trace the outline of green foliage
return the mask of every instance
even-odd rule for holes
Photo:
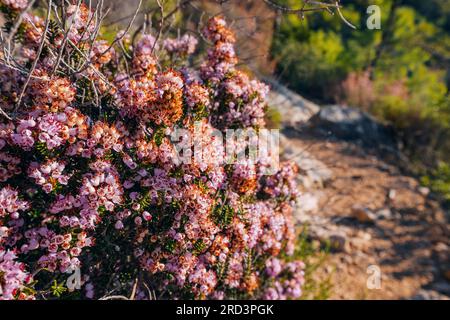
[[[174,250],[176,246],[176,240],[172,239],[166,239],[165,246],[164,248],[167,252],[172,253]]]
[[[406,1],[411,6],[401,6],[395,11],[392,28],[393,31],[385,42],[381,44],[383,30],[390,26],[386,25],[389,16],[392,0],[380,0],[371,2],[381,7],[382,30],[369,30],[366,26],[366,10],[368,5],[366,1],[350,0],[345,2],[343,13],[345,17],[358,27],[356,31],[344,26],[338,17],[320,13],[307,14],[304,21],[298,16],[290,15],[280,24],[274,38],[272,52],[277,64],[277,70],[282,79],[299,92],[312,98],[325,100],[334,98],[332,90],[351,72],[363,70],[370,66],[374,58],[378,46],[383,45],[381,56],[375,65],[376,78],[382,81],[386,79],[406,80],[410,91],[415,91],[418,84],[427,85],[429,81],[427,74],[431,66],[438,66],[439,59],[446,56],[450,53],[449,31],[441,28],[442,23],[436,23],[437,9],[428,16],[423,16],[422,7],[418,1]],[[442,71],[437,80],[433,78],[433,83],[444,84]],[[422,96],[419,102],[425,104],[429,101],[427,96]],[[295,1],[284,0],[284,3],[295,7]],[[440,88],[435,94],[444,94]]]
[[[193,119],[194,118],[195,121],[200,121],[204,118],[208,117],[209,113],[208,107],[206,105],[202,105],[198,107],[197,108],[193,113],[194,113]]]
[[[46,144],[43,142],[38,141],[36,144],[36,150],[39,155],[44,159],[48,159],[50,157],[50,153],[48,149],[47,148]]]
[[[289,15],[278,24],[272,47],[272,54],[277,64],[277,73],[285,83],[307,97],[327,103],[345,103],[369,111],[385,122],[392,124],[397,130],[398,135],[413,163],[412,168],[418,168],[433,180],[439,162],[450,164],[450,109],[449,97],[450,75],[450,1],[434,0],[427,1],[411,0],[372,0],[370,4],[378,5],[381,10],[381,30],[369,30],[366,25],[368,3],[364,0],[350,0],[343,2],[343,15],[358,27],[357,31],[349,28],[336,16],[331,16],[321,12],[306,15],[304,20],[295,15]],[[298,2],[293,0],[284,0],[279,3],[293,7],[298,7]],[[436,180],[435,189],[447,193],[441,180]],[[367,74],[366,78],[353,77],[356,74]]]
[[[422,183],[427,186],[431,188],[431,190],[442,195],[447,203],[450,203],[450,163],[440,163],[438,167],[429,175],[422,177]]]
[[[63,282],[59,283],[55,280],[54,280],[52,285],[50,289],[51,292],[54,296],[60,298],[63,293],[67,291],[67,288],[65,287]]]
[[[282,116],[278,109],[274,107],[269,106],[266,111],[265,113],[265,117],[266,127],[269,129],[279,129],[281,128]]]
[[[344,67],[341,63],[340,56],[344,49],[341,41],[338,35],[332,31],[326,32],[320,30],[316,32],[312,32],[308,39],[303,42],[291,40],[286,43],[275,45],[275,57],[278,63],[277,69],[282,78],[293,88],[302,92],[311,97],[323,96],[327,86],[342,80],[345,74]]]
[[[194,244],[194,252],[197,256],[198,255],[204,252],[208,247],[203,241],[202,239],[198,239]]]
[[[317,277],[319,269],[324,267],[329,253],[329,246],[327,246],[320,248],[311,241],[308,236],[308,229],[306,226],[300,234],[297,242],[295,254],[294,255],[295,259],[301,259],[305,264],[305,282],[303,289],[302,300],[324,300],[329,298],[333,286],[331,277],[332,273],[321,278]]]
[[[214,209],[212,215],[214,222],[218,225],[223,226],[227,226],[231,223],[235,213],[231,206],[225,204],[221,204],[219,203]]]
[[[154,136],[153,137],[155,144],[159,147],[162,143],[165,136],[165,132],[166,128],[163,126],[155,130]]]

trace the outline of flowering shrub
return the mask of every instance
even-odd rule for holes
[[[135,45],[121,31],[112,45],[97,39],[98,28],[93,23],[95,13],[82,4],[69,6],[65,11],[71,22],[64,28],[53,21],[46,27],[43,19],[26,12],[19,28],[16,62],[23,66],[36,65],[28,72],[23,68],[13,68],[3,55],[0,70],[2,107],[12,118],[2,117],[0,126],[0,299],[81,298],[99,298],[113,294],[129,295],[133,290],[135,299],[199,298],[204,299],[242,298],[287,299],[300,297],[303,280],[303,263],[290,258],[294,250],[295,231],[291,221],[292,208],[296,200],[296,166],[283,162],[276,174],[268,175],[264,171],[274,159],[270,155],[228,163],[223,162],[223,153],[210,133],[217,129],[223,132],[231,128],[263,129],[268,87],[236,69],[237,58],[233,48],[234,36],[221,17],[210,18],[204,30],[204,37],[213,44],[199,70],[190,67],[186,60],[194,51],[198,40],[191,35],[158,41],[150,34],[142,35]],[[199,129],[203,138],[194,143],[203,150],[201,159],[188,163],[180,162],[171,135],[178,127],[189,133]],[[27,5],[24,1],[0,0],[1,8],[11,23]],[[64,283],[78,272],[79,279],[75,278],[75,288]],[[236,142],[235,149],[243,151],[246,147]]]

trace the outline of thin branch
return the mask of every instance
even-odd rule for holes
[[[174,9],[171,10],[167,15],[163,16],[158,20],[158,24],[161,24],[161,20],[166,20],[173,16],[175,14],[182,8],[186,5],[192,5],[192,2],[196,1],[194,0],[184,0],[182,1],[178,1],[177,4]],[[133,34],[132,38],[132,42],[134,45],[136,37],[143,30],[144,24],[141,24]],[[153,13],[158,9],[160,9],[159,5],[158,7],[154,8],[151,9],[144,13],[144,14],[148,15]]]
[[[64,32],[64,36],[59,53],[56,61],[52,71],[50,74],[50,76],[54,74],[59,66],[68,38],[69,34],[74,22],[74,19],[72,19],[67,31],[66,29]],[[74,14],[75,16],[80,8],[80,6],[82,1],[80,0],[78,0],[77,8],[76,9]],[[55,11],[57,10],[56,8]]]
[[[47,10],[47,14],[45,23],[45,27],[43,32],[42,37],[39,48],[37,52],[35,60],[34,60],[29,74],[24,85],[20,94],[16,105],[14,109],[14,112],[16,112],[20,104],[30,80],[33,73],[36,67],[43,49],[47,32],[49,27],[51,12],[52,0],[49,0],[49,2]]]
[[[153,44],[151,51],[153,53],[154,50],[158,41],[161,36],[163,28],[164,20],[165,20],[164,13],[164,8],[160,1],[161,0],[156,0],[160,11],[161,17],[161,18],[159,22],[159,28],[158,33]]]
[[[343,21],[346,24],[350,27],[354,29],[356,29],[356,27],[347,20],[346,19],[343,15],[340,9],[339,2],[340,1],[336,1],[336,9],[340,17]]]
[[[281,5],[272,0],[263,0],[267,5],[273,8],[278,11],[285,13],[292,14],[296,14],[303,18],[306,12],[327,11],[333,13],[332,9],[335,9],[339,16],[345,24],[354,29],[357,28],[347,20],[343,15],[340,9],[341,5],[339,0],[335,0],[335,2],[331,3],[316,1],[305,0],[301,8],[297,9]],[[306,5],[316,5],[313,7],[307,8]]]
[[[134,300],[136,293],[138,282],[138,278],[136,278],[135,281],[132,291],[131,295],[130,296],[129,300]]]
[[[14,36],[17,32],[19,27],[22,22],[23,18],[28,11],[30,10],[33,5],[35,1],[36,0],[33,0],[29,2],[27,6],[20,14],[18,18],[14,24],[10,32],[6,41],[7,41],[8,45],[8,50],[10,53],[11,45],[11,41],[12,41]]]
[[[127,297],[119,295],[114,295],[112,296],[106,296],[99,299],[100,300],[130,300]]]
[[[2,115],[9,120],[13,120],[12,119],[0,106],[0,114]]]
[[[111,50],[115,43],[122,40],[129,31],[131,27],[134,22],[142,4],[142,0],[140,0],[132,18],[127,26],[125,30],[121,35],[120,37],[116,37],[109,47],[103,52],[102,52],[100,56],[102,56]]]

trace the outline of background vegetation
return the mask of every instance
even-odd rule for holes
[[[337,17],[320,13],[307,15],[304,19],[295,15],[286,16],[277,21],[273,38],[271,53],[276,63],[276,73],[282,81],[303,95],[321,103],[341,103],[360,108],[375,115],[380,119],[395,126],[401,143],[412,162],[411,169],[424,176],[422,181],[449,198],[450,178],[448,171],[450,155],[450,102],[449,98],[450,72],[450,0],[421,0],[348,0],[342,2],[344,6],[343,13],[358,29],[354,30],[344,24]],[[370,4],[377,4],[381,9],[381,30],[369,30],[365,24],[369,15],[366,11]],[[282,0],[282,4],[293,7],[298,6],[298,1]]]

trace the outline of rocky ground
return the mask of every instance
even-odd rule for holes
[[[450,295],[450,260],[449,249],[450,243],[448,217],[427,188],[421,187],[416,178],[402,174],[402,161],[406,161],[396,149],[389,128],[384,127],[368,116],[355,110],[337,106],[322,109],[281,87],[276,87],[271,97],[272,105],[277,105],[283,116],[283,135],[281,143],[284,157],[296,161],[300,167],[299,181],[302,187],[302,194],[296,216],[299,225],[308,225],[310,238],[317,245],[330,248],[330,254],[318,273],[318,277],[331,277],[333,287],[331,291],[331,299],[448,299]],[[381,276],[377,282],[378,270]]]

